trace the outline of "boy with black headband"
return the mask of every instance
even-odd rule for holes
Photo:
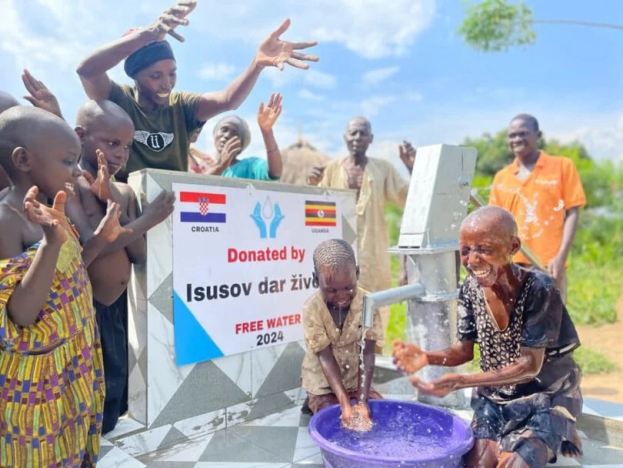
[[[196,0],[180,2],[167,10],[151,25],[131,31],[119,39],[97,50],[83,61],[77,69],[87,95],[94,100],[110,99],[124,109],[134,121],[136,131],[126,170],[119,173],[116,178],[125,182],[129,173],[146,167],[182,171],[188,171],[189,135],[204,122],[220,113],[235,109],[245,100],[265,67],[276,66],[282,71],[286,63],[294,67],[306,69],[310,66],[303,61],[319,61],[316,56],[301,54],[298,50],[314,46],[316,42],[295,43],[279,40],[280,35],[288,29],[290,21],[286,20],[283,24],[261,43],[256,55],[248,68],[223,91],[203,94],[172,92],[176,82],[176,63],[171,47],[164,39],[168,33],[179,40],[184,40],[173,29],[180,25],[189,25],[186,17],[196,8]],[[110,80],[106,72],[117,64],[126,58],[125,71],[135,81],[135,87],[120,85]]]

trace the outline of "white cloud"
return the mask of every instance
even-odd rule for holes
[[[202,66],[199,72],[199,76],[203,79],[221,81],[230,79],[236,71],[236,67],[234,65],[225,63],[207,63]]]
[[[385,96],[380,95],[376,96],[373,96],[363,100],[361,103],[361,109],[364,116],[369,118],[374,116],[378,114],[380,110],[393,102],[395,102],[397,98],[396,96],[388,95]]]
[[[298,41],[316,40],[320,42],[335,42],[366,58],[378,58],[386,56],[403,54],[414,42],[418,35],[431,24],[435,13],[435,0],[316,0],[309,2],[294,2],[290,0],[272,0],[268,9],[264,0],[241,0],[237,2],[212,2],[200,3],[193,15],[195,24],[200,24],[205,31],[222,38],[243,40],[255,44],[260,41],[279,25],[279,18],[291,18],[292,22],[291,29],[284,34],[285,39]],[[212,18],[220,18],[217,22],[211,21]]]
[[[420,101],[424,98],[423,97],[420,93],[414,92],[408,92],[407,94],[406,92],[405,98],[410,101],[414,101],[415,102]]]
[[[298,93],[299,98],[315,101],[324,101],[325,99],[326,98],[322,95],[315,93],[312,92],[307,89],[303,88]]]
[[[467,137],[480,137],[484,132],[494,133],[503,128],[511,117],[527,109],[538,118],[546,138],[554,138],[566,144],[576,140],[584,144],[592,157],[597,160],[623,158],[623,109],[614,113],[595,114],[576,110],[575,115],[582,115],[581,120],[570,121],[568,117],[571,113],[568,109],[561,108],[554,111],[544,105],[527,102],[520,107],[511,107],[492,110],[469,106],[451,107],[436,107],[433,113],[427,109],[413,114],[413,118],[401,122],[391,129],[383,132],[375,131],[375,137],[379,142],[386,140],[399,142],[406,138],[416,146],[422,146],[442,143],[454,145],[459,144]]]
[[[53,67],[58,72],[65,73],[74,71],[79,60],[104,41],[113,40],[115,34],[121,35],[133,25],[136,15],[131,13],[124,15],[126,28],[118,30],[111,26],[119,23],[118,12],[127,6],[120,0],[30,0],[26,2],[22,0],[3,0],[2,5],[3,20],[0,24],[0,49],[12,55],[20,68],[24,67],[35,68]],[[150,3],[157,11],[169,2],[162,0]]]
[[[322,89],[331,89],[336,86],[337,80],[335,76],[333,75],[321,72],[312,69],[305,72],[305,83],[312,86]]]
[[[271,81],[276,88],[281,88],[287,85],[295,84],[327,90],[335,88],[337,83],[337,78],[333,75],[313,69],[303,70],[293,69],[281,71],[275,67],[265,69],[262,74]]]
[[[394,66],[392,67],[387,67],[374,69],[367,72],[363,75],[362,80],[362,84],[365,86],[376,86],[390,78],[396,74],[400,70],[400,66]]]
[[[587,148],[591,156],[595,159],[605,159],[607,158],[623,162],[623,113],[617,116],[603,116],[595,120],[591,119],[582,119],[591,123],[568,128],[561,127],[559,123],[549,131],[545,131],[546,137],[556,138],[564,142],[568,142],[576,140],[584,144]]]

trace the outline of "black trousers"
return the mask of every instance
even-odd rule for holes
[[[104,404],[102,433],[105,434],[113,430],[117,423],[120,416],[126,413],[128,409],[128,336],[127,331],[128,315],[127,290],[111,306],[106,306],[95,301],[96,317],[101,339],[106,392]]]

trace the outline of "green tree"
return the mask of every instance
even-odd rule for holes
[[[494,135],[485,132],[480,138],[466,138],[461,146],[468,146],[476,148],[478,152],[478,157],[476,169],[477,175],[485,177],[493,176],[501,169],[513,161],[514,156],[507,143],[507,132],[505,128]],[[561,144],[555,140],[547,140],[543,135],[538,144],[539,149],[544,150],[550,154],[560,155],[569,157],[575,161],[586,160],[591,159],[585,147],[580,142],[573,142],[569,144]]]
[[[506,50],[513,46],[533,44],[537,36],[532,26],[539,23],[546,24],[578,25],[583,26],[607,28],[623,30],[623,26],[614,24],[571,20],[550,20],[534,19],[532,11],[521,1],[513,3],[507,0],[485,0],[477,4],[466,3],[466,17],[458,29],[458,34],[463,37],[466,43],[474,49],[486,52],[493,52]]]
[[[574,162],[580,175],[587,197],[587,206],[593,207],[604,206],[612,206],[621,189],[621,185],[623,181],[623,169],[610,161],[595,162],[590,156],[586,148],[578,141],[564,145],[556,140],[542,137],[539,142],[539,147],[549,154],[568,157]],[[494,135],[486,133],[479,138],[466,138],[461,145],[477,148],[478,154],[475,179],[473,183],[474,187],[484,189],[489,186],[494,175],[501,169],[513,161],[514,157],[507,144],[506,137],[506,130],[501,130]],[[482,190],[481,195],[486,198],[488,194],[487,190]]]

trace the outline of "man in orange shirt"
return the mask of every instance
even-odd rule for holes
[[[535,254],[542,263],[546,266],[558,285],[562,298],[566,302],[567,287],[566,260],[571,248],[577,227],[579,215],[579,208],[585,205],[586,199],[577,169],[572,161],[566,157],[552,156],[537,148],[537,143],[541,135],[536,117],[521,113],[513,119],[508,128],[508,143],[516,158],[510,165],[502,169],[495,175],[490,196],[490,204],[505,208],[513,214],[518,224],[520,238]],[[516,263],[530,265],[529,260],[519,253],[513,258]]]

